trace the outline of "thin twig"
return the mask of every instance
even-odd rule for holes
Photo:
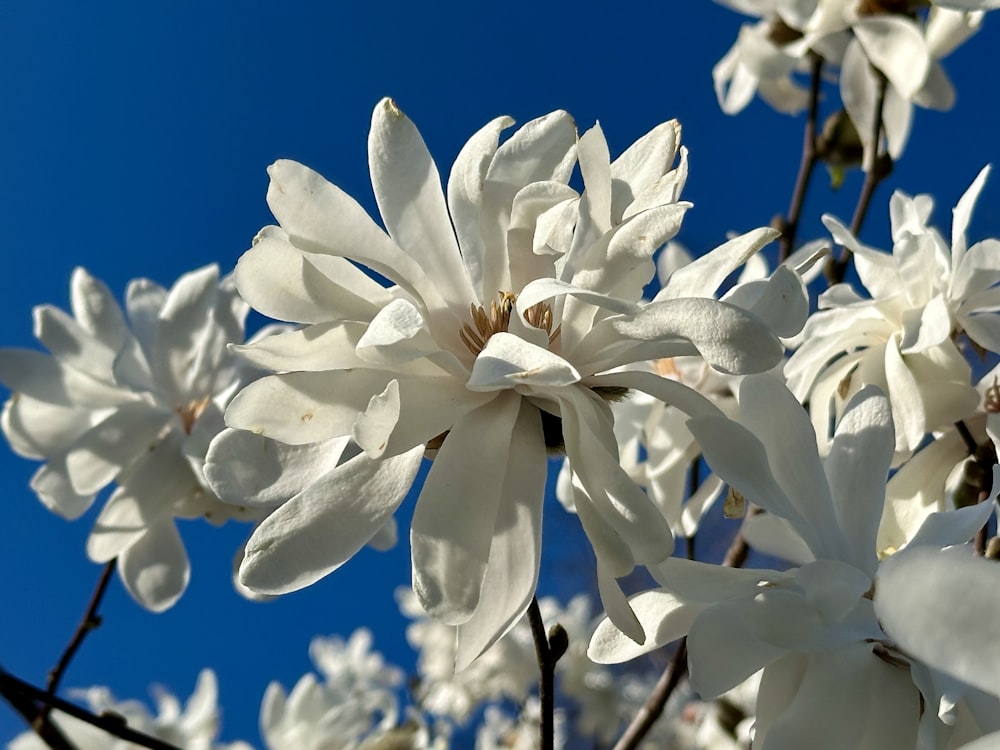
[[[807,118],[804,129],[802,156],[798,173],[786,217],[780,220],[782,233],[779,243],[779,262],[786,260],[794,249],[795,240],[805,198],[815,166],[819,160],[816,144],[816,138],[818,115],[818,107],[823,60],[819,55],[813,54],[811,58],[810,86]]]
[[[55,695],[67,668],[89,632],[101,624],[101,618],[97,612],[106,591],[115,567],[115,559],[105,564],[87,608],[74,633],[55,667],[49,673],[45,691],[50,695]],[[42,706],[35,720],[38,723],[45,723],[52,706],[46,703]]]
[[[978,450],[978,444],[968,427],[963,420],[959,420],[954,423],[955,427],[963,441],[970,456],[974,456]]]
[[[876,189],[880,183],[891,171],[891,161],[887,155],[880,155],[880,147],[883,133],[882,120],[888,82],[884,74],[873,68],[877,82],[876,106],[873,127],[871,135],[871,148],[865,152],[865,177],[850,227],[851,234],[855,237],[859,235]],[[845,246],[841,250],[839,259],[830,258],[826,269],[829,283],[833,285],[843,281],[850,261],[850,251]]]
[[[72,703],[21,680],[0,668],[0,693],[14,706],[14,700],[27,701],[33,705],[35,701],[43,702],[58,710],[99,728],[111,735],[151,750],[182,750],[173,745],[130,728],[121,717],[110,714],[104,715],[96,715]],[[59,750],[76,750],[68,741],[61,745],[49,745]],[[46,730],[56,729],[48,722]]]
[[[539,685],[540,711],[540,750],[554,750],[554,668],[558,657],[554,658],[536,597],[533,598],[527,612],[535,646],[540,675]]]
[[[687,671],[686,636],[680,642],[669,664],[662,674],[646,702],[639,710],[612,750],[634,750],[646,735],[661,715],[669,698]]]

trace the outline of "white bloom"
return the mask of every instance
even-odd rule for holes
[[[310,169],[286,160],[272,165],[268,202],[281,226],[266,229],[236,267],[240,293],[261,312],[309,326],[239,350],[253,363],[281,372],[243,389],[227,410],[226,423],[294,446],[350,435],[364,453],[319,477],[289,478],[287,501],[254,531],[240,573],[245,584],[264,593],[284,593],[310,584],[345,562],[389,519],[416,476],[425,450],[436,452],[410,528],[414,588],[428,613],[460,628],[459,664],[469,664],[522,614],[533,596],[538,568],[547,447],[564,446],[590,492],[580,518],[593,543],[605,581],[670,554],[673,539],[660,514],[620,468],[605,394],[634,388],[673,398],[682,388],[668,381],[604,372],[639,359],[699,353],[720,370],[742,371],[770,368],[781,356],[781,346],[759,319],[736,307],[704,299],[668,299],[640,306],[641,289],[653,272],[652,254],[679,226],[687,205],[676,202],[685,167],[672,168],[679,136],[676,122],[658,126],[612,163],[601,130],[595,126],[577,141],[570,116],[557,112],[529,123],[498,147],[499,135],[510,119],[498,118],[474,136],[458,156],[444,197],[436,168],[416,128],[389,99],[376,106],[368,143],[372,181],[387,235],[346,195]],[[579,196],[566,185],[577,152],[586,190]],[[386,289],[363,274],[351,261],[375,270],[395,285]],[[210,459],[224,471],[230,455],[217,441]],[[695,410],[706,408],[693,392],[676,396]],[[774,235],[764,231],[744,241],[763,244]]]
[[[219,713],[217,705],[217,683],[213,671],[206,669],[200,673],[193,693],[182,708],[177,698],[161,687],[154,686],[153,691],[157,707],[156,715],[151,714],[144,703],[134,700],[117,702],[106,687],[92,687],[85,690],[72,691],[75,697],[84,700],[92,714],[99,715],[107,713],[122,716],[129,728],[187,750],[252,750],[245,742],[222,743],[216,742],[219,726]],[[55,710],[51,715],[51,720],[79,750],[137,750],[140,746],[111,736],[102,729]],[[41,750],[48,746],[33,732],[27,732],[20,735],[8,745],[8,750]]]
[[[820,458],[807,416],[780,382],[767,376],[746,377],[740,386],[741,425],[722,417],[695,418],[689,423],[714,471],[766,512],[746,524],[747,541],[768,553],[784,555],[803,566],[788,571],[738,570],[672,558],[654,569],[664,588],[637,595],[631,603],[650,637],[645,645],[637,645],[606,621],[596,631],[589,653],[600,661],[622,661],[687,634],[692,687],[705,697],[715,697],[763,667],[754,746],[765,749],[814,736],[834,737],[843,748],[912,747],[916,739],[920,699],[908,671],[893,665],[898,660],[891,641],[881,629],[869,597],[877,572],[876,537],[894,439],[888,400],[870,388],[859,392],[848,406],[825,460]],[[931,517],[911,546],[940,546],[967,541],[983,523],[990,508],[976,507]],[[835,695],[826,687],[837,683]]]
[[[72,316],[47,304],[34,309],[36,336],[51,354],[17,349],[0,349],[0,380],[13,391],[3,410],[2,428],[15,452],[44,462],[30,482],[44,505],[65,518],[76,519],[90,507],[96,494],[112,482],[118,484],[97,519],[87,544],[88,556],[97,563],[118,558],[118,570],[129,593],[145,607],[158,611],[170,607],[182,594],[189,578],[189,562],[173,519],[203,517],[216,524],[232,517],[250,517],[244,509],[220,502],[203,482],[202,465],[210,440],[223,426],[223,411],[236,390],[250,380],[250,371],[226,351],[227,344],[243,340],[243,321],[249,307],[238,298],[231,278],[220,280],[217,267],[209,266],[182,276],[169,291],[146,279],[134,280],[127,289],[125,315],[105,285],[78,267],[71,281]]]
[[[403,680],[399,669],[385,665],[380,654],[370,651],[372,636],[366,629],[358,629],[346,642],[336,637],[314,639],[309,647],[312,660],[325,679],[321,682],[312,672],[303,676],[288,695],[277,681],[268,685],[261,708],[261,731],[268,750],[324,750],[333,747],[343,750],[351,750],[397,729],[399,713],[395,690]]]
[[[963,332],[984,350],[1000,351],[1000,316],[996,312],[1000,298],[1000,240],[987,239],[968,247],[965,235],[972,209],[989,171],[984,169],[955,207],[950,248],[938,232],[926,224],[934,204],[927,194],[911,198],[897,191],[889,202],[894,246],[891,255],[863,245],[833,217],[823,216],[836,241],[852,251],[858,275],[872,299],[861,298],[846,283],[831,288],[820,297],[821,310],[810,318],[800,339],[802,343],[784,368],[791,389],[802,401],[808,399],[818,434],[825,434],[832,406],[837,412],[846,399],[865,385],[873,383],[889,393],[897,435],[897,450],[902,454],[916,449],[928,431],[942,428],[974,411],[979,399],[971,383],[971,369],[953,341]]]

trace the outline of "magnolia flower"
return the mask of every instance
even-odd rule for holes
[[[189,579],[189,562],[173,519],[202,517],[214,523],[254,516],[243,508],[220,502],[205,484],[201,469],[210,440],[223,426],[223,411],[232,395],[251,378],[251,371],[227,352],[226,345],[243,340],[243,322],[249,307],[238,298],[232,278],[220,280],[217,266],[208,266],[181,277],[169,291],[144,278],[129,284],[124,314],[105,285],[78,267],[71,280],[72,317],[49,304],[35,308],[35,335],[50,353],[13,349],[0,349],[0,381],[13,391],[3,410],[2,429],[13,449],[22,456],[45,461],[32,478],[31,486],[49,509],[70,520],[81,516],[110,482],[118,484],[97,519],[87,543],[87,553],[95,563],[117,559],[119,573],[127,590],[140,604],[156,612],[170,607],[182,594]]]
[[[800,31],[808,20],[808,15],[801,12],[803,3],[784,0],[762,0],[755,2],[721,0],[725,4],[739,11],[762,18],[756,25],[744,24],[740,29],[737,40],[728,52],[713,68],[712,73],[715,90],[720,107],[727,114],[736,114],[744,109],[757,93],[777,111],[795,115],[807,107],[809,99],[808,89],[795,82],[793,73],[808,70],[807,57],[809,42]]]
[[[93,687],[83,690],[72,691],[74,696],[84,701],[94,715],[109,714],[121,716],[129,728],[187,750],[251,750],[251,746],[244,742],[222,743],[216,741],[219,728],[219,711],[217,705],[217,682],[213,671],[206,669],[200,673],[193,693],[182,708],[177,698],[157,685],[152,690],[157,706],[156,714],[151,714],[144,704],[136,700],[116,701],[107,687]],[[78,750],[138,750],[139,745],[112,737],[102,729],[56,710],[52,712],[50,720],[62,731]],[[42,750],[49,746],[33,732],[24,732],[8,744],[8,750]]]
[[[836,219],[824,215],[824,222],[837,241],[852,251],[860,280],[872,297],[864,300],[846,284],[836,285],[820,296],[820,311],[810,318],[799,340],[801,344],[784,368],[789,386],[800,400],[808,400],[818,434],[825,434],[832,407],[837,414],[845,400],[869,383],[886,390],[891,402],[897,433],[897,450],[902,455],[917,448],[928,431],[942,428],[974,411],[979,400],[971,382],[971,369],[954,341],[962,332],[986,351],[1000,351],[1000,288],[999,240],[987,239],[968,247],[965,235],[972,208],[989,172],[984,169],[955,207],[950,248],[937,231],[926,224],[934,204],[927,194],[911,198],[897,191],[890,200],[893,246],[892,255],[864,246]]]
[[[395,690],[403,680],[399,669],[385,665],[380,654],[370,651],[373,636],[364,628],[354,632],[346,642],[336,637],[314,639],[309,647],[312,660],[324,678],[322,682],[311,672],[303,676],[288,695],[278,682],[269,683],[261,707],[261,732],[268,750],[321,750],[333,746],[347,750],[360,747],[364,742],[373,742],[397,729],[399,713]]]
[[[264,593],[284,593],[310,584],[344,563],[384,525],[413,482],[425,452],[435,456],[415,510],[410,533],[414,590],[426,612],[459,628],[458,664],[467,665],[515,622],[533,597],[538,572],[547,450],[566,450],[590,497],[576,509],[596,551],[605,592],[636,565],[656,563],[672,552],[671,531],[657,510],[620,468],[607,399],[633,388],[707,409],[697,395],[653,375],[607,372],[640,359],[698,353],[724,372],[768,369],[779,360],[783,349],[759,317],[740,308],[707,299],[672,298],[640,305],[641,290],[653,272],[652,253],[679,228],[687,204],[676,202],[685,167],[672,168],[679,134],[676,122],[658,126],[612,163],[602,132],[596,126],[576,141],[575,125],[562,111],[528,123],[498,147],[499,133],[511,120],[499,117],[474,136],[458,156],[444,197],[435,166],[416,128],[388,98],[375,108],[368,144],[372,181],[387,235],[343,192],[306,167],[286,160],[272,164],[268,202],[281,227],[265,228],[234,272],[240,292],[257,310],[306,327],[237,350],[254,364],[280,372],[257,381],[236,396],[226,413],[227,424],[290,445],[306,446],[349,434],[364,452],[320,476],[288,469],[280,476],[286,501],[253,533],[239,574],[246,585]],[[577,154],[586,189],[581,196],[565,185]],[[224,474],[233,455],[217,441],[209,460]],[[736,242],[759,247],[774,235],[765,230]],[[385,288],[357,268],[357,262],[391,281]],[[227,495],[217,474],[212,485]]]
[[[676,536],[689,537],[694,535],[702,518],[722,492],[723,483],[714,473],[692,486],[692,467],[702,452],[685,424],[689,416],[675,406],[639,393],[612,405],[622,465],[631,478],[646,490],[663,514]],[[699,294],[714,294],[718,285],[740,265],[744,266],[734,287],[721,297],[725,301],[746,307],[766,286],[779,304],[766,318],[778,336],[789,337],[800,331],[808,315],[808,296],[804,286],[822,270],[816,260],[826,254],[818,242],[807,243],[783,264],[780,271],[769,278],[767,263],[758,253],[747,257],[728,253],[728,263],[721,261],[733,247],[725,245],[696,260],[679,244],[670,241],[657,260],[657,273],[662,293],[669,293],[672,285],[685,283],[684,279],[699,279]],[[737,409],[734,389],[739,377],[718,372],[699,357],[677,357],[653,361],[644,368],[681,383],[703,395],[725,414],[734,415]],[[572,509],[571,465],[566,461],[560,474],[557,495],[564,506]]]
[[[878,145],[872,142],[874,119],[879,107],[879,83],[872,65],[879,67],[886,75],[885,99],[881,106],[883,131],[886,139],[886,152],[897,159],[902,153],[909,135],[914,105],[935,110],[948,110],[954,106],[955,91],[940,61],[980,29],[983,12],[972,13],[933,6],[924,22],[894,15],[865,20],[861,23],[879,24],[873,37],[860,33],[848,44],[843,57],[840,78],[841,99],[867,151]]]
[[[787,571],[730,569],[672,557],[653,570],[664,588],[638,595],[631,602],[649,637],[644,645],[636,644],[607,620],[597,628],[589,654],[599,662],[621,662],[687,634],[691,686],[705,698],[715,697],[763,667],[753,747],[765,750],[823,734],[845,748],[914,747],[919,716],[919,694],[903,659],[878,622],[870,596],[879,568],[876,537],[894,441],[889,402],[874,388],[865,388],[850,401],[825,459],[818,455],[815,435],[804,412],[782,383],[767,375],[744,378],[739,393],[742,425],[723,417],[693,418],[688,425],[704,448],[707,462],[720,476],[766,512],[745,528],[749,543],[771,554],[782,554],[801,566]],[[909,548],[965,543],[984,522],[991,508],[982,505],[931,517]]]

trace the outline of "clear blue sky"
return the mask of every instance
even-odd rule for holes
[[[383,96],[392,95],[417,124],[444,173],[467,136],[499,113],[522,121],[560,107],[571,111],[582,129],[599,119],[615,154],[663,119],[680,118],[691,155],[691,177],[684,196],[695,203],[679,238],[698,251],[722,242],[728,230],[744,231],[766,223],[786,207],[799,157],[802,121],[777,114],[757,102],[735,119],[720,113],[711,87],[710,68],[734,40],[742,18],[708,0],[481,4],[474,3],[194,2],[0,2],[0,223],[4,228],[0,285],[0,346],[32,346],[30,310],[39,302],[67,306],[70,271],[82,264],[120,295],[129,279],[144,275],[166,285],[187,271],[213,261],[229,271],[259,228],[271,221],[265,201],[266,165],[285,156],[313,166],[374,211],[364,149],[372,106]],[[212,666],[219,675],[226,738],[259,742],[256,727],[259,703],[270,678],[290,685],[308,668],[307,643],[316,634],[347,633],[364,623],[375,631],[375,645],[398,664],[412,663],[392,594],[409,576],[406,542],[389,554],[366,552],[316,587],[265,605],[249,604],[234,593],[229,582],[230,558],[249,529],[235,524],[221,530],[190,521],[181,527],[194,566],[190,589],[174,610],[155,616],[135,606],[115,579],[105,603],[105,624],[91,636],[65,680],[68,685],[108,684],[121,697],[143,698],[154,680],[186,697],[201,666]],[[95,513],[71,524],[49,514],[26,486],[35,466],[0,448],[0,664],[27,680],[42,683],[79,618],[100,570],[85,558],[84,545]],[[987,17],[984,31],[945,64],[960,92],[955,110],[947,114],[919,111],[908,152],[878,196],[863,238],[872,245],[887,247],[887,200],[892,187],[938,195],[938,225],[950,226],[950,207],[983,165],[1000,157],[1000,99],[995,74],[1000,18]],[[549,534],[542,593],[569,593],[558,579],[574,549],[558,541],[575,522],[553,504],[546,515]],[[812,194],[803,239],[819,235],[818,205],[848,220],[860,181],[855,175],[830,202],[821,186]],[[1000,185],[995,175],[977,210],[972,234],[1000,236]],[[23,728],[12,711],[0,706],[0,743]]]

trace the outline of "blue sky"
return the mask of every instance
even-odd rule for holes
[[[213,261],[229,271],[259,228],[271,221],[265,201],[266,166],[277,158],[295,158],[318,170],[374,211],[364,149],[372,106],[390,94],[417,124],[443,172],[471,132],[500,113],[523,121],[561,107],[573,113],[582,130],[599,118],[614,154],[663,119],[680,118],[692,168],[684,198],[695,202],[679,238],[696,251],[717,245],[729,230],[746,231],[785,210],[798,163],[802,120],[776,114],[757,102],[735,119],[720,113],[711,87],[710,68],[734,40],[742,18],[709,0],[477,4],[473,3],[185,2],[56,2],[0,3],[1,223],[5,230],[0,291],[0,346],[33,346],[30,311],[39,302],[67,306],[70,273],[81,264],[121,295],[128,280],[142,275],[169,285],[182,273]],[[107,684],[121,697],[145,697],[150,682],[160,682],[186,697],[201,666],[212,666],[219,674],[225,738],[257,741],[258,706],[269,679],[291,685],[309,666],[306,649],[312,635],[349,632],[364,623],[375,632],[375,646],[404,667],[412,663],[392,591],[410,579],[406,543],[386,555],[367,551],[313,588],[262,606],[236,596],[229,582],[230,559],[249,528],[235,525],[220,529],[190,522],[181,525],[194,568],[190,589],[174,610],[156,616],[139,609],[115,580],[105,602],[105,624],[91,636],[65,680],[68,686]],[[26,486],[35,466],[0,448],[0,665],[24,678],[41,684],[73,630],[100,572],[83,553],[94,512],[71,524],[49,514]],[[987,17],[984,31],[945,63],[960,95],[951,113],[918,112],[907,152],[877,196],[863,238],[879,248],[888,246],[886,205],[892,187],[938,196],[937,223],[947,229],[952,205],[984,163],[999,160],[1000,107],[995,72],[998,20]],[[854,174],[833,197],[820,182],[811,194],[801,239],[819,236],[821,209],[849,219],[861,179]],[[972,236],[1000,236],[1000,186],[994,176],[976,210]],[[576,548],[558,541],[546,547],[542,592],[570,593],[561,573]],[[573,539],[574,522],[553,504],[547,515],[548,538]],[[22,729],[14,713],[0,706],[0,743]]]

